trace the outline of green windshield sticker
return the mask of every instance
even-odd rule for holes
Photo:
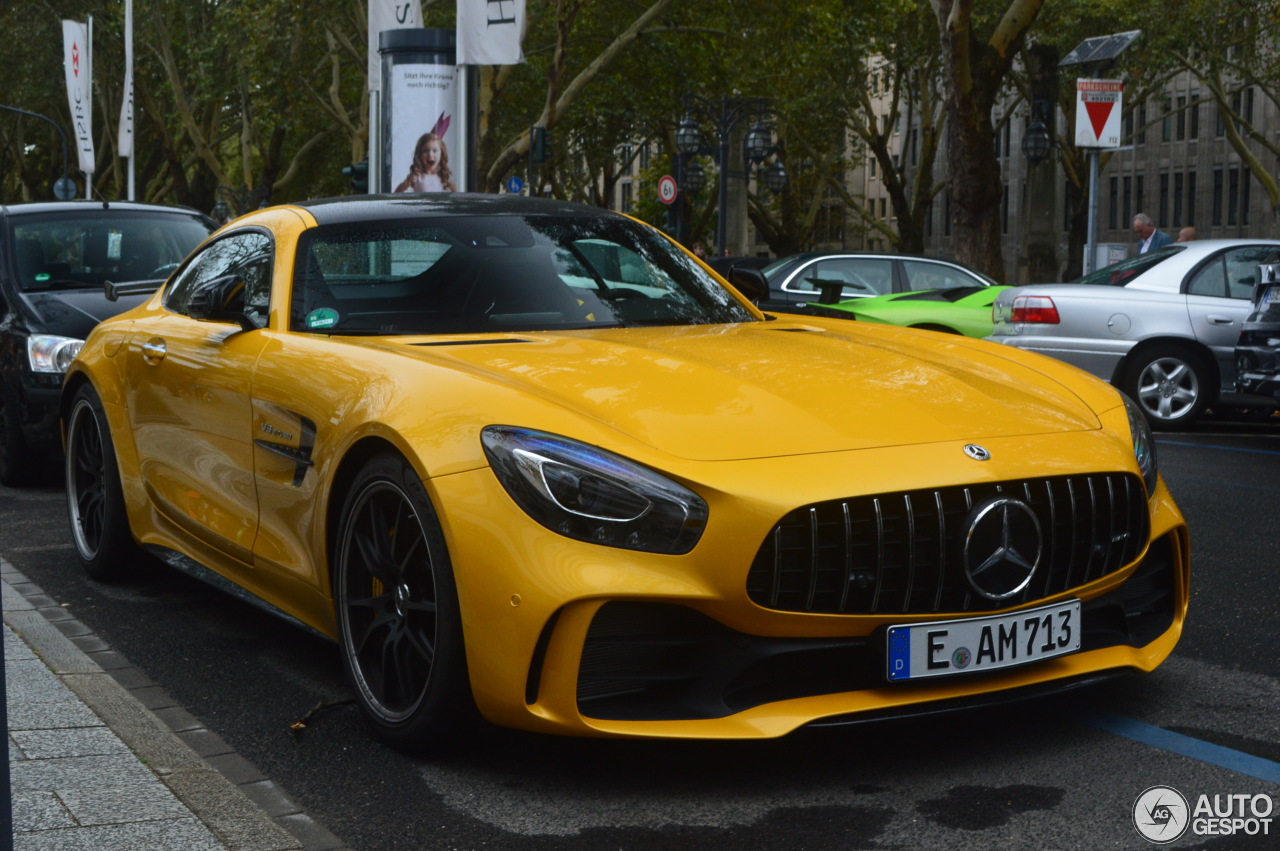
[[[42,272],[35,275],[35,280],[41,282],[49,280],[51,277],[50,273]]]
[[[306,328],[313,329],[329,328],[336,325],[338,321],[338,313],[334,310],[330,308],[318,308],[310,313],[306,318]]]

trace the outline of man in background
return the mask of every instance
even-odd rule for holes
[[[1196,231],[1194,227],[1188,226],[1182,228],[1180,231],[1176,241],[1180,243],[1194,241],[1197,237]]]
[[[1133,219],[1133,231],[1140,238],[1138,254],[1144,254],[1172,243],[1172,239],[1162,231],[1158,230],[1148,215],[1140,212]]]

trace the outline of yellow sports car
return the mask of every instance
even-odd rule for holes
[[[384,740],[408,748],[444,743],[477,714],[495,724],[575,735],[724,738],[777,737],[804,725],[847,723],[1053,691],[1126,669],[1151,670],[1170,654],[1184,626],[1190,553],[1184,520],[1157,473],[1153,440],[1141,415],[1117,390],[1063,363],[982,341],[846,320],[765,314],[658,231],[619,214],[564,203],[506,196],[429,195],[324,200],[260,210],[226,225],[193,253],[149,301],[96,327],[66,376],[62,407],[71,526],[82,565],[99,579],[125,576],[140,547],[336,641],[360,706]]]

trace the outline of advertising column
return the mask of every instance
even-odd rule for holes
[[[438,192],[466,191],[467,151],[463,141],[465,119],[460,113],[461,76],[456,65],[456,36],[454,30],[420,29],[384,30],[379,37],[379,51],[382,61],[381,114],[380,141],[381,162],[376,192]]]

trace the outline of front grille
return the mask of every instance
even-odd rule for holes
[[[1135,560],[1146,544],[1149,525],[1146,491],[1141,480],[1130,474],[1114,473],[1032,479],[859,497],[804,506],[787,514],[768,535],[748,572],[747,589],[750,599],[767,609],[826,614],[924,614],[1004,609],[1065,591],[1110,574]],[[1028,585],[1014,597],[994,601],[972,591],[963,565],[967,522],[973,507],[1002,496],[1019,499],[1029,507],[1039,522],[1042,544],[1040,562]]]

